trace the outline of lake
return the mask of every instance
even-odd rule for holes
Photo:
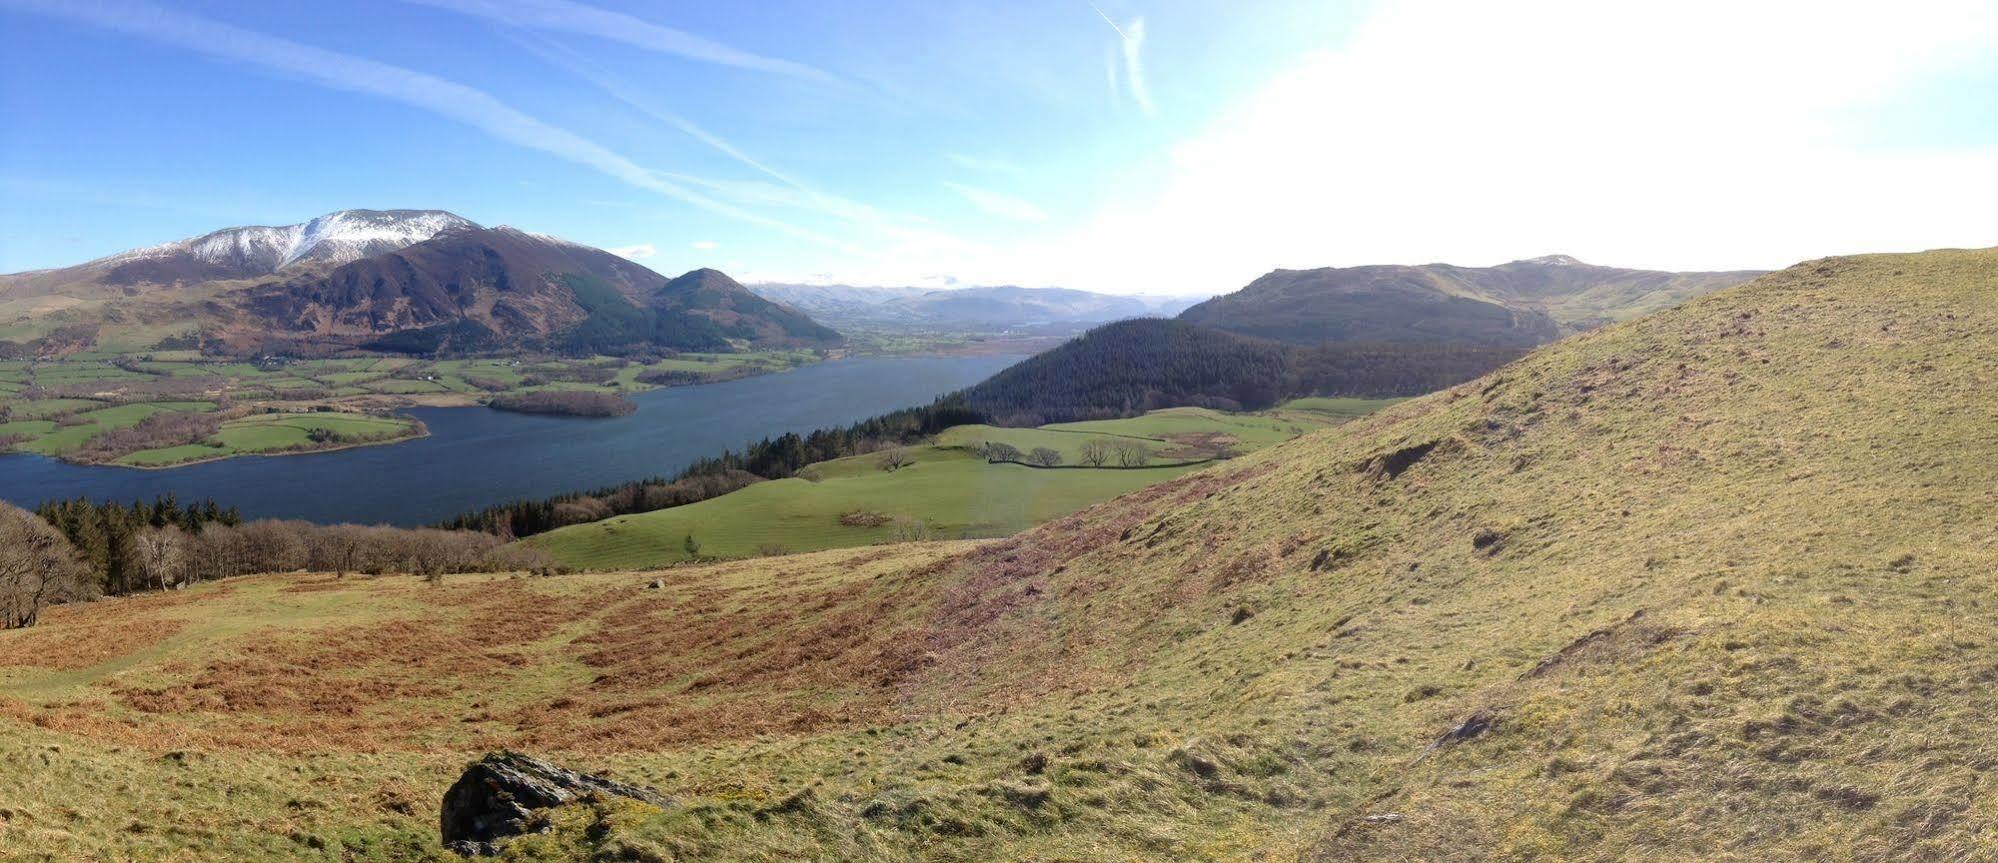
[[[415,408],[405,411],[426,423],[431,435],[416,441],[314,454],[235,458],[165,470],[75,465],[27,453],[0,455],[0,498],[30,508],[46,500],[79,497],[130,501],[172,492],[182,500],[209,498],[240,508],[244,516],[405,525],[432,523],[487,504],[595,488],[656,475],[672,475],[692,461],[766,437],[852,423],[974,384],[1022,358],[1015,356],[867,358],[832,361],[731,382],[655,390],[631,396],[639,408],[633,415],[611,419],[541,416],[472,408]]]

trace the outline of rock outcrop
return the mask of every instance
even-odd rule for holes
[[[503,752],[490,754],[469,766],[443,797],[440,819],[441,839],[446,848],[463,855],[492,855],[510,837],[547,830],[546,819],[539,812],[597,795],[623,797],[662,807],[670,805],[672,801],[655,791],[561,768],[548,762],[517,753]]]

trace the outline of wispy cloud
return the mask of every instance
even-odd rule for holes
[[[655,245],[651,243],[642,243],[634,245],[608,248],[606,251],[629,260],[638,261],[656,256],[658,251]]]
[[[1021,222],[1046,222],[1050,216],[1033,203],[1009,194],[946,181],[943,185],[960,195],[980,210],[995,216]]]
[[[801,179],[771,166],[741,149],[728,140],[663,107],[639,88],[568,48],[529,33],[520,33],[515,42],[545,60],[590,82],[617,100],[651,118],[671,126],[733,160],[790,188],[790,192],[775,194],[750,194],[754,198],[782,198],[786,206],[798,206],[849,221],[868,222],[881,217],[872,207],[820,190]],[[714,192],[751,188],[756,184],[708,180],[676,174],[675,180],[707,186]]]
[[[651,191],[720,214],[848,251],[856,251],[847,244],[702,194],[595,142],[527,115],[482,90],[415,70],[319,48],[146,3],[127,0],[0,0],[0,6],[67,20],[278,71],[327,88],[371,95],[403,103],[471,126],[497,138],[581,164],[634,187]]]
[[[815,67],[799,62],[765,56],[736,48],[677,29],[653,23],[625,13],[607,10],[568,0],[404,0],[410,3],[453,11],[526,28],[572,33],[615,41],[650,51],[713,64],[741,68],[824,82],[835,82],[839,79]]]
[[[1144,18],[1139,17],[1120,25],[1092,1],[1091,8],[1118,34],[1123,62],[1124,81],[1134,101],[1146,115],[1156,115],[1156,109],[1147,88],[1143,60],[1143,49],[1146,35]],[[1117,80],[1113,72],[1111,79],[1111,86],[1114,96],[1117,90]]]

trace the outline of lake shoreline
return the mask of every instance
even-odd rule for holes
[[[321,523],[383,523],[417,527],[508,500],[536,499],[678,472],[693,462],[770,437],[850,424],[972,385],[1020,359],[1016,356],[946,358],[857,358],[830,360],[710,385],[677,385],[634,394],[640,412],[623,418],[597,419],[453,409],[477,406],[417,407],[400,412],[426,424],[427,435],[335,449],[265,454],[320,456],[300,459],[223,457],[154,468],[122,464],[80,464],[33,452],[0,453],[0,498],[31,508],[51,499],[145,500],[170,492],[183,500],[211,498],[255,518],[293,518]]]

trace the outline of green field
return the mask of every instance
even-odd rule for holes
[[[661,565],[689,559],[682,543],[690,533],[698,540],[702,557],[745,557],[764,551],[801,551],[867,545],[899,538],[969,538],[1007,535],[1095,503],[1184,473],[1186,466],[1120,470],[1046,470],[1011,464],[991,465],[963,450],[924,447],[914,450],[915,463],[891,474],[874,467],[872,455],[826,463],[828,477],[819,483],[795,478],[760,483],[722,497],[685,506],[568,527],[527,540],[573,567],[619,569]],[[881,514],[892,520],[878,526],[842,525],[841,514],[857,511]]]
[[[328,412],[303,413],[254,414],[225,421],[218,433],[206,442],[134,452],[117,459],[116,463],[132,466],[159,467],[232,456],[329,449],[366,442],[365,438],[401,439],[417,434],[415,424],[402,418]],[[323,431],[358,439],[350,442],[315,442],[309,437],[313,431]]]
[[[39,415],[64,417],[61,421],[18,419],[23,413],[16,411],[16,420],[0,425],[0,436],[25,435],[26,439],[16,445],[16,449],[46,455],[63,455],[79,449],[91,439],[108,430],[131,427],[147,417],[165,411],[199,412],[213,410],[213,403],[182,401],[130,404],[101,407],[99,402],[72,400],[49,400],[49,402],[27,402],[28,407],[44,407]],[[37,411],[29,410],[28,415],[36,415]]]
[[[791,552],[856,546],[917,537],[959,539],[1009,535],[1091,505],[1180,475],[1211,459],[1221,444],[1244,453],[1341,421],[1327,414],[1287,409],[1257,414],[1233,414],[1197,408],[1159,410],[1137,418],[1024,429],[971,425],[947,429],[930,445],[907,448],[913,463],[893,472],[882,469],[880,454],[856,456],[809,466],[800,477],[766,482],[695,504],[570,526],[526,540],[572,566],[597,569],[638,568],[687,560],[686,537],[695,537],[701,557],[743,557],[780,550]],[[1135,439],[1161,454],[1152,467],[1078,467],[1084,441]],[[1059,450],[1070,467],[1046,469],[1014,464],[990,464],[975,454],[979,443],[1000,440],[1024,451],[1043,446]],[[869,514],[872,518],[842,520],[842,515]]]

